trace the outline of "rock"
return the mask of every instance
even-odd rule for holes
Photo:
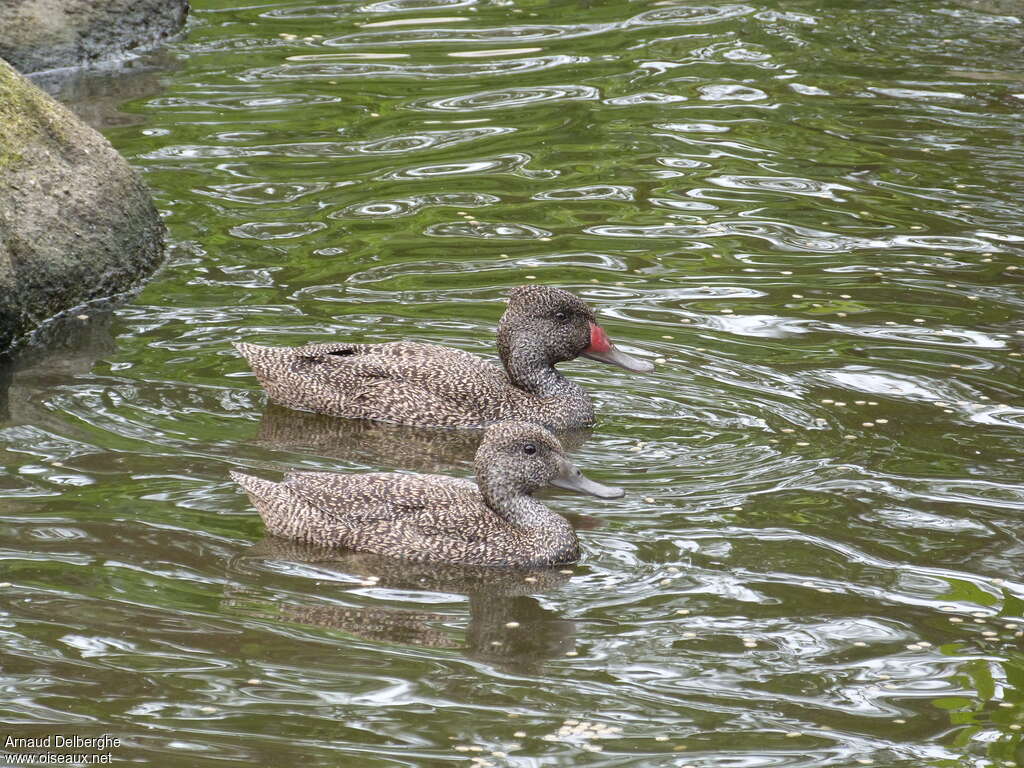
[[[0,56],[19,70],[26,73],[49,69],[87,64],[103,58],[118,56],[140,46],[152,45],[174,33],[182,27],[188,11],[188,0],[15,0],[0,3]]]
[[[157,266],[163,253],[164,226],[140,177],[104,138],[0,60],[0,192],[0,351],[48,318],[84,302],[125,292]]]

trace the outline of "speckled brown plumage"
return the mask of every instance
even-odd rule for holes
[[[478,427],[506,420],[522,420],[542,424],[556,430],[581,428],[593,424],[594,410],[588,393],[555,370],[554,364],[592,353],[595,343],[610,345],[585,303],[565,290],[536,285],[514,288],[498,328],[498,350],[505,370],[463,350],[412,342],[373,344],[324,343],[288,348],[275,348],[237,342],[234,347],[245,357],[272,400],[288,407],[345,417],[425,426]],[[654,367],[614,350],[601,359],[642,372]]]
[[[579,556],[578,540],[568,522],[532,497],[533,492],[553,481],[563,485],[570,476],[575,489],[610,498],[622,493],[584,479],[565,457],[556,438],[544,428],[523,422],[507,422],[489,427],[474,461],[478,483],[442,475],[411,475],[391,473],[344,474],[321,472],[289,473],[280,484],[232,471],[231,476],[246,490],[263,519],[269,534],[310,544],[351,549],[423,562],[509,567],[530,567],[574,562]]]

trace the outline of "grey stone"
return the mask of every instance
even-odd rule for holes
[[[129,165],[102,136],[0,60],[0,285],[0,351],[48,318],[80,304],[127,291],[159,264],[163,253],[164,226],[142,181]]]
[[[173,34],[182,27],[188,11],[188,0],[0,0],[0,58],[5,59],[21,72],[30,72],[92,63],[100,59],[118,56],[138,47],[152,45]]]

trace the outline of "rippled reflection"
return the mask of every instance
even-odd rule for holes
[[[511,571],[453,566],[419,565],[369,554],[320,549],[269,537],[256,544],[246,556],[313,564],[321,577],[328,568],[336,578],[353,578],[359,586],[395,593],[438,593],[465,595],[468,599],[465,639],[443,627],[450,616],[442,612],[400,610],[382,605],[349,606],[319,602],[300,605],[289,602],[278,607],[283,620],[342,632],[365,640],[450,650],[459,649],[470,657],[519,674],[536,674],[546,660],[573,650],[574,622],[560,618],[557,613],[542,607],[532,595],[563,587],[571,578],[572,570]]]
[[[474,455],[481,439],[481,432],[473,430],[430,429],[338,418],[292,410],[268,402],[261,419],[257,441],[278,450],[295,451],[312,451],[319,455],[342,458],[368,465],[427,473],[451,474],[456,467],[471,474]],[[590,435],[590,429],[558,433],[559,441],[570,452],[582,445]]]

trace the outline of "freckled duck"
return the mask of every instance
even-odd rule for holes
[[[543,427],[523,422],[505,422],[488,427],[475,459],[476,482],[448,476],[387,473],[344,474],[321,472],[290,472],[280,484],[233,471],[230,476],[247,492],[271,535],[315,545],[345,548],[423,562],[518,568],[573,563],[580,555],[578,540],[570,524],[531,495],[548,484],[604,498],[619,498],[624,491],[589,480],[566,458],[557,439]]]
[[[498,327],[498,351],[505,370],[466,351],[430,344],[403,342],[372,344],[324,343],[288,348],[235,343],[272,400],[288,407],[346,417],[424,426],[476,427],[507,420],[525,420],[559,430],[590,426],[594,420],[593,404],[585,390],[562,375],[553,365],[582,356],[638,372],[653,371],[653,365],[616,349],[583,301],[563,289],[533,285],[514,288]]]

